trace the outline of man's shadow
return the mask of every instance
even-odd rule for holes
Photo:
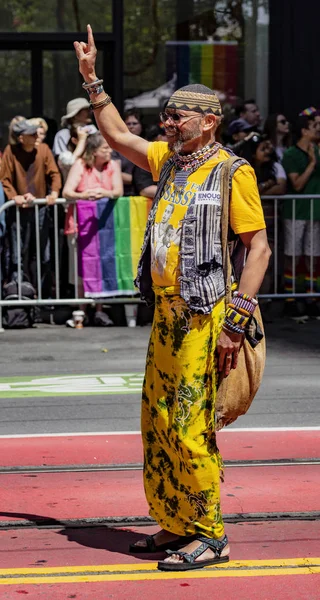
[[[65,537],[70,541],[86,547],[104,550],[133,557],[137,556],[139,559],[154,560],[157,555],[164,553],[152,554],[148,553],[136,555],[129,551],[129,546],[146,537],[147,533],[137,533],[125,528],[120,528],[110,527],[106,525],[99,525],[91,524],[79,526],[66,525],[66,523],[53,518],[42,515],[1,511],[0,517],[5,517],[27,521],[29,525],[22,525],[21,529],[30,529],[30,525],[35,527],[50,528],[57,529],[56,533]]]

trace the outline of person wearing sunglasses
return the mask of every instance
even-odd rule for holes
[[[271,142],[274,148],[277,155],[279,161],[281,161],[283,157],[284,151],[291,146],[292,140],[289,121],[287,119],[282,113],[276,113],[268,116],[265,122],[264,127],[264,134]]]
[[[168,549],[172,552],[157,565],[160,570],[183,571],[226,562],[230,551],[220,508],[220,471],[222,464],[215,437],[215,399],[218,375],[227,376],[236,365],[244,331],[234,323],[243,321],[242,317],[227,320],[224,309],[225,281],[222,265],[221,230],[221,167],[231,154],[216,141],[216,132],[222,120],[222,112],[218,96],[208,87],[198,84],[184,86],[173,93],[160,117],[168,141],[149,142],[129,131],[95,73],[96,50],[92,30],[88,25],[88,43],[74,42],[80,71],[84,78],[99,129],[111,146],[137,165],[150,172],[158,186],[147,224],[136,282],[143,299],[156,305],[147,359],[142,401],[142,437],[144,448],[144,486],[151,513],[161,528],[157,533],[133,544],[129,549],[135,553],[149,553]],[[253,168],[239,157],[232,173],[230,203],[230,226],[238,237],[238,251],[247,250],[247,261],[242,271],[243,259],[236,275],[239,285],[236,304],[247,294],[250,299],[249,307],[254,310],[255,296],[264,277],[270,254],[261,204]]]

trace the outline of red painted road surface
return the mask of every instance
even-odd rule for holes
[[[29,600],[67,600],[71,599],[80,600],[168,600],[221,600],[319,600],[320,575],[300,575],[287,577],[245,578],[233,580],[223,578],[211,580],[205,579],[195,580],[151,581],[94,583],[45,585],[41,586],[9,586],[1,590],[1,600],[17,600],[25,598]]]
[[[0,509],[2,521],[47,518],[59,519],[143,515],[148,514],[143,492],[141,471],[119,472],[0,474]],[[320,574],[271,575],[266,569],[265,576],[227,578],[221,572],[221,578],[132,581],[31,585],[25,584],[0,586],[0,600],[10,600],[25,597],[29,600],[65,600],[73,598],[77,600],[144,600],[150,597],[154,600],[201,600],[205,597],[226,600],[320,600]],[[155,562],[156,556],[136,557],[127,552],[128,544],[146,534],[156,531],[155,527],[126,530],[100,527],[66,529],[22,529],[0,530],[0,569],[37,568],[55,567],[97,565],[139,565]],[[291,466],[230,467],[225,470],[226,480],[222,487],[223,513],[320,511],[320,467],[316,465],[295,465]],[[99,436],[71,436],[65,437],[0,439],[0,461],[3,466],[112,464],[142,462],[140,435]],[[257,560],[320,557],[320,523],[315,521],[267,521],[227,525],[232,560]],[[320,431],[236,432],[230,430],[219,433],[219,444],[225,460],[262,460],[286,458],[316,458],[320,456]]]
[[[231,579],[222,577],[218,579],[181,579],[173,581],[146,581],[58,584],[1,586],[0,593],[1,600],[17,599],[25,594],[29,600],[41,598],[52,600],[59,600],[72,598],[94,600],[143,600],[150,597],[154,600],[162,600],[170,595],[170,600],[176,600],[212,598],[230,600],[319,600],[320,574],[310,575],[251,577]],[[107,530],[101,527],[92,529],[52,530],[21,530],[0,532],[0,552],[1,568],[40,567],[68,566],[116,564],[139,564],[153,562],[160,557],[155,555],[144,558],[135,557],[127,552],[128,544],[138,539],[138,535],[133,532],[121,530]],[[310,523],[292,522],[282,523],[267,522],[255,524],[228,525],[227,529],[232,549],[231,560],[257,560],[317,556],[319,548],[320,523]],[[144,528],[139,533],[139,537],[144,533],[153,533],[157,528]]]
[[[141,463],[143,459],[142,452],[141,437],[138,433],[131,435],[122,435],[72,436],[60,437],[56,436],[27,438],[0,438],[0,466],[7,466],[91,464]],[[218,433],[218,443],[222,454],[225,460],[258,460],[294,458],[314,458],[320,456],[320,430],[290,431],[234,431],[230,429]]]
[[[128,552],[128,545],[147,535],[157,531],[157,526],[125,529],[110,529],[101,526],[90,528],[74,528],[49,530],[39,529],[23,529],[0,531],[0,554],[1,568],[42,567],[91,565],[118,564],[142,564],[156,561],[160,555],[133,555]],[[267,521],[253,523],[227,524],[226,529],[231,545],[230,560],[261,560],[319,556],[320,522],[315,521],[311,522],[294,521],[282,522]],[[0,586],[0,598],[2,599]]]
[[[142,471],[116,472],[76,473],[58,473],[23,475],[9,474],[1,475],[2,490],[1,499],[0,520],[8,520],[12,513],[16,519],[28,518],[28,514],[60,519],[126,516],[144,516],[148,514],[148,509],[144,495],[142,476]],[[316,511],[320,509],[320,466],[296,466],[254,467],[249,468],[233,467],[226,469],[226,481],[222,486],[222,508],[224,513],[283,512]]]

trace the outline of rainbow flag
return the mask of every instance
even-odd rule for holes
[[[172,73],[177,72],[177,88],[190,84],[199,83],[217,91],[223,92],[229,96],[235,96],[237,92],[238,64],[238,46],[237,42],[167,42],[167,79],[171,79]]]
[[[140,196],[138,197],[121,197],[116,200],[104,199],[96,201],[77,201],[79,274],[83,280],[85,298],[99,298],[115,296],[126,296],[138,293],[133,283],[135,277],[148,215],[152,200]]]

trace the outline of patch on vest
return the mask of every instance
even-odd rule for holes
[[[204,204],[220,206],[220,199],[221,197],[220,192],[216,191],[198,191],[195,195],[195,204],[198,205],[204,205]]]

